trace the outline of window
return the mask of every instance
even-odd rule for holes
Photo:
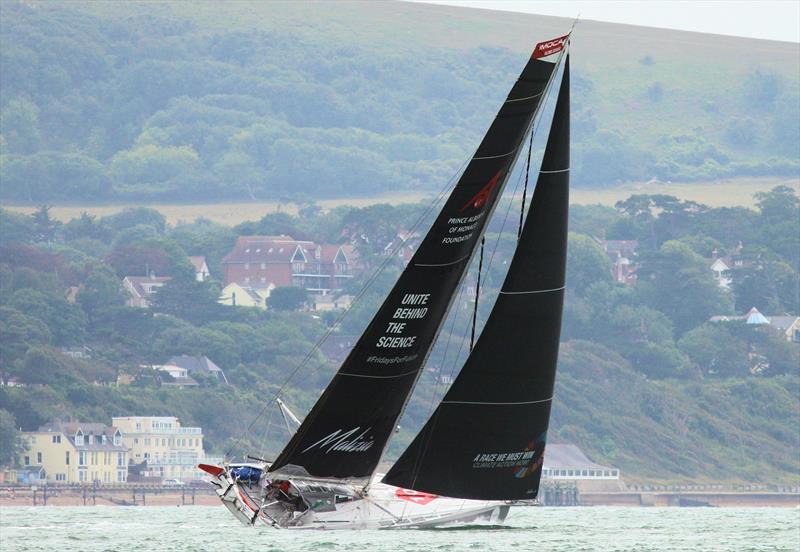
[[[53,435],[52,438],[52,443],[61,443],[61,436],[59,435]]]
[[[141,431],[142,428],[141,423],[137,422],[136,425],[136,429],[137,431]]]
[[[65,454],[65,464],[68,465],[70,464],[70,451],[66,451]]]
[[[24,465],[29,466],[30,464],[30,458],[27,454],[25,457],[24,455]]]
[[[79,481],[84,482],[87,480],[87,472],[84,470],[80,470],[79,473]]]
[[[41,452],[37,452],[37,464],[42,464],[43,460],[43,456]]]
[[[107,444],[107,437],[106,435],[102,435],[101,438],[101,442],[103,445]]]
[[[75,442],[76,446],[83,446],[84,444],[84,436],[82,432],[83,431],[78,430],[75,435]]]
[[[120,446],[121,444],[121,435],[118,430],[114,435],[113,442],[114,446]]]
[[[79,451],[79,466],[86,466],[86,452],[84,451]]]
[[[139,439],[138,438],[134,438],[134,444],[138,444],[139,443]]]
[[[94,435],[92,434],[90,434],[86,437],[88,437],[88,444],[91,445],[93,444],[94,440]]]
[[[56,474],[56,481],[66,481],[66,474],[61,473],[57,473],[59,474]]]
[[[123,466],[125,465],[124,460],[124,456],[126,455],[122,452],[118,452],[117,455],[117,466]]]
[[[161,446],[166,446],[166,440],[167,439],[163,438],[161,440]]]
[[[117,473],[117,482],[125,482],[126,478],[126,472],[123,470],[118,470]]]
[[[143,455],[143,456],[145,460],[149,460],[150,456],[149,452],[145,452]]]
[[[150,443],[150,438],[145,438],[144,440],[144,444],[148,446],[152,443]]]

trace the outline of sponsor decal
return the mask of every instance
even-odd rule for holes
[[[473,458],[473,469],[483,469],[510,468],[515,478],[523,478],[538,472],[542,465],[543,461],[546,436],[546,431],[534,440],[530,441],[524,449],[510,452],[491,452],[477,453]]]
[[[477,194],[474,196],[461,208],[460,213],[470,207],[477,209],[480,208],[490,199],[491,193],[497,185],[504,170],[500,169]]]
[[[363,452],[368,450],[374,445],[374,438],[369,434],[373,428],[370,427],[358,433],[362,427],[358,426],[344,433],[342,429],[339,429],[306,448],[300,453],[304,453],[316,448],[322,450],[327,454],[331,452]]]
[[[559,52],[563,49],[567,42],[569,35],[565,35],[554,39],[539,43],[535,47],[532,56],[533,59],[537,59],[551,55]]]
[[[436,495],[409,489],[398,488],[395,493],[395,496],[400,499],[415,503],[421,505],[426,505],[439,497]]]

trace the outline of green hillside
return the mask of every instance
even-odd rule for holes
[[[393,190],[439,190],[476,145],[535,42],[564,33],[573,22],[564,19],[407,3],[324,2],[155,3],[82,2],[33,4],[2,2],[0,22],[0,198],[17,202],[259,200],[302,194],[314,197],[367,195]],[[600,23],[581,21],[574,35],[573,173],[575,186],[605,187],[620,181],[688,181],[743,176],[797,176],[800,145],[800,74],[797,45]]]
[[[119,415],[170,415],[203,428],[210,453],[275,455],[289,438],[271,399],[284,383],[283,399],[300,415],[309,411],[339,365],[312,347],[327,330],[353,343],[390,290],[403,266],[395,255],[385,256],[384,246],[425,211],[425,204],[340,207],[324,212],[309,204],[297,216],[277,212],[231,227],[204,220],[172,226],[154,209],[130,209],[101,218],[84,214],[65,223],[52,219],[46,207],[29,216],[0,209],[0,380],[15,385],[0,385],[0,464],[9,462],[17,427],[29,431],[57,417],[102,422]],[[755,196],[755,208],[710,207],[664,195],[632,196],[614,207],[571,206],[562,345],[549,441],[577,443],[594,460],[619,467],[628,481],[796,483],[800,469],[800,342],[783,326],[747,323],[742,318],[713,323],[710,317],[744,315],[754,306],[767,316],[795,320],[800,308],[800,199],[792,188],[778,187]],[[363,295],[334,329],[337,312],[304,311],[267,301],[268,310],[219,305],[220,281],[197,282],[186,255],[205,255],[213,278],[222,275],[222,259],[240,236],[279,233],[323,243],[340,243],[344,236],[359,235],[357,254],[369,269],[355,276],[344,292]],[[428,417],[466,358],[473,314],[471,292],[459,292],[386,456],[396,459]],[[496,298],[516,242],[517,208],[503,200],[488,228],[477,330],[481,329]],[[177,389],[150,367],[182,354],[206,355],[223,369],[231,386],[198,376],[201,388]],[[625,284],[612,280],[611,261],[594,237],[634,241],[638,280]],[[122,277],[146,275],[150,270],[173,278],[153,295],[149,308],[127,307]],[[729,287],[721,288],[707,262],[714,253],[732,262]],[[62,350],[88,348],[90,359],[70,358]],[[478,260],[474,258],[467,283],[475,281]],[[235,440],[262,413],[240,444]],[[386,268],[373,280],[378,265]]]

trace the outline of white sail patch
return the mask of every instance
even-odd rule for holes
[[[473,468],[497,468],[520,467],[529,464],[535,453],[535,450],[526,450],[524,451],[505,453],[480,453],[475,456],[473,460]]]
[[[407,320],[419,320],[425,318],[428,313],[427,305],[431,297],[431,293],[405,293],[400,302],[400,306],[395,309],[390,322],[388,322],[383,336],[379,337],[376,343],[376,347],[383,349],[409,348],[416,345],[417,335],[404,335],[407,330]]]
[[[442,239],[442,244],[451,244],[464,242],[472,237],[478,225],[478,221],[486,214],[482,212],[473,216],[465,217],[452,217],[448,219],[448,235]]]
[[[333,452],[363,452],[370,449],[374,443],[374,438],[366,435],[371,431],[371,427],[367,428],[357,435],[356,434],[361,428],[358,426],[344,433],[339,429],[304,449],[302,454],[316,448],[324,450],[326,454]]]

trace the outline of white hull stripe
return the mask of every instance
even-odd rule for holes
[[[513,291],[515,292],[507,291],[501,291],[498,293],[503,294],[511,295],[522,294],[532,294],[545,293],[564,290],[566,286],[562,286],[557,288],[540,290],[520,291]]]
[[[461,262],[469,257],[469,255],[465,256],[452,262],[445,263],[435,264],[415,263],[414,266],[423,267],[440,267],[453,265]]]
[[[540,174],[551,174],[567,172],[571,169],[569,168],[565,168],[567,169],[555,170],[540,170]]]
[[[472,401],[442,401],[441,404],[453,404],[476,405],[497,405],[501,406],[508,405],[523,405],[543,403],[551,401],[553,397],[551,396],[550,398],[538,400],[531,401],[511,402],[494,402]]]
[[[536,98],[541,96],[543,92],[541,92],[541,93],[526,97],[518,98],[508,100],[507,99],[505,103],[509,103],[514,102],[523,101]]]

